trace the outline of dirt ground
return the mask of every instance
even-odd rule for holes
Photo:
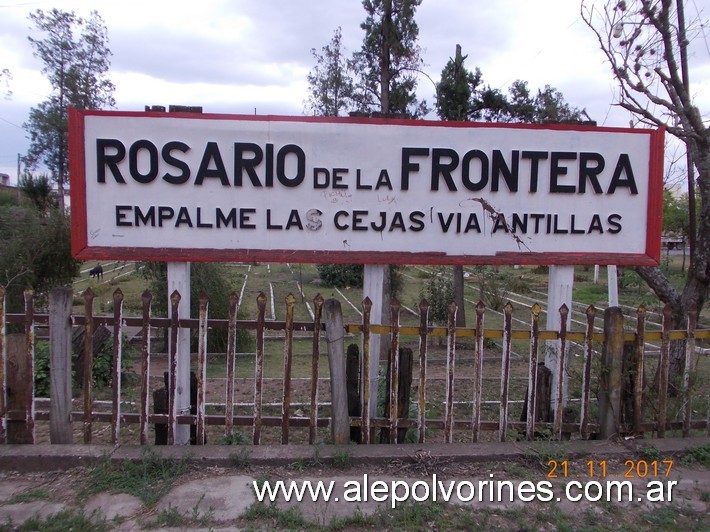
[[[462,530],[466,529],[505,530],[710,530],[710,441],[698,437],[698,446],[681,454],[656,450],[651,441],[626,455],[597,453],[584,455],[567,453],[566,447],[550,443],[532,446],[513,459],[490,456],[483,462],[435,455],[414,445],[384,463],[354,463],[355,456],[364,456],[347,448],[335,453],[313,446],[305,456],[296,456],[286,465],[274,466],[249,460],[250,446],[232,446],[229,463],[211,467],[194,458],[173,479],[165,475],[149,488],[157,492],[169,481],[165,494],[149,504],[132,494],[130,484],[118,476],[99,495],[92,487],[109,473],[97,466],[31,473],[0,470],[0,530],[16,530],[27,518],[39,528],[55,530],[66,514],[93,524],[85,530],[131,530],[161,528],[180,530],[305,530]],[[467,500],[469,492],[465,488],[447,504],[439,501],[403,502],[393,509],[389,499],[384,503],[362,502],[289,502],[281,498],[273,504],[255,502],[252,481],[333,481],[340,497],[347,482],[362,482],[366,485],[379,482],[436,483],[481,487],[480,482],[510,482],[515,486],[538,486],[548,481],[552,498],[524,498],[525,492],[517,491],[512,502],[504,490],[501,502]],[[633,485],[633,497],[607,500],[599,496],[609,483],[627,481]],[[582,500],[586,488],[588,497],[597,501]],[[575,483],[570,491],[571,501],[565,489]],[[76,520],[69,523],[80,530]]]

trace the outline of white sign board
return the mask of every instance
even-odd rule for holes
[[[70,116],[70,158],[74,254],[79,258],[173,260],[479,264],[657,264],[660,254],[663,132],[653,130],[355,119],[73,111]]]

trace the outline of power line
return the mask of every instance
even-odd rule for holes
[[[0,121],[4,122],[19,129],[24,129],[23,127],[16,124],[5,119],[1,117],[0,116]]]

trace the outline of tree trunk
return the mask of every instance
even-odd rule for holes
[[[380,58],[380,97],[381,111],[385,117],[388,115],[390,110],[390,55],[391,51],[390,49],[392,30],[392,0],[384,0],[384,10],[382,20],[382,54]]]
[[[645,267],[638,267],[637,271],[663,303],[671,304],[671,329],[685,330],[687,323],[687,311],[694,306],[699,310],[703,308],[710,283],[710,150],[709,135],[706,135],[702,147],[693,139],[688,144],[692,152],[698,174],[698,188],[701,199],[701,209],[696,238],[696,245],[691,254],[685,284],[681,292],[677,290],[659,268]],[[685,341],[672,341],[670,347],[670,369],[669,378],[670,382],[669,393],[674,395],[678,392],[676,385],[683,374]]]

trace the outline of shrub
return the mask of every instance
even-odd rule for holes
[[[37,341],[35,345],[34,370],[35,384],[35,397],[49,397],[50,391],[50,376],[51,372],[49,343],[45,341]],[[101,388],[111,385],[113,368],[113,341],[111,338],[93,358],[93,369],[92,373],[94,386]],[[127,342],[123,341],[124,348],[121,359],[122,373],[127,374],[132,364],[131,351],[125,348]],[[77,355],[72,354],[73,366],[76,362]],[[81,387],[84,383],[74,382],[75,387]],[[72,370],[72,379],[76,376]]]
[[[361,288],[363,285],[363,274],[364,268],[362,264],[318,264],[317,268],[319,276],[323,283],[327,286],[339,288],[352,287]]]
[[[28,285],[33,288],[36,296],[35,307],[41,307],[49,290],[56,286],[70,285],[72,281],[79,273],[79,262],[71,256],[70,245],[70,229],[68,216],[56,209],[50,209],[48,213],[40,213],[32,208],[4,206],[0,209],[0,266],[7,292],[6,311],[19,313],[23,307],[23,291]]]
[[[422,296],[426,298],[429,304],[429,318],[430,322],[442,325],[446,324],[448,320],[448,305],[454,298],[452,280],[446,271],[446,267],[437,267],[431,274],[427,282]]]
[[[216,263],[191,263],[191,288],[190,292],[191,316],[195,317],[199,315],[199,295],[204,292],[209,297],[209,317],[227,319],[229,311],[229,305],[228,294],[236,289],[224,266]],[[140,271],[144,278],[150,282],[150,289],[153,295],[152,306],[154,313],[168,315],[167,272],[167,264],[160,262],[142,262]],[[228,333],[226,329],[210,330],[208,337],[208,352],[226,352]],[[251,335],[245,331],[238,330],[237,339],[238,350],[245,350],[251,340]],[[193,350],[197,348],[195,343]]]

